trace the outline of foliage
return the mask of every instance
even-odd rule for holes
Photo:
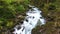
[[[40,8],[41,11],[43,12],[42,14],[46,20],[46,23],[42,29],[44,30],[41,32],[42,34],[60,34],[59,32],[60,32],[59,28],[60,29],[60,0],[30,0],[31,3],[31,5],[35,5],[36,7]],[[35,30],[37,34],[37,31],[34,29],[34,31],[33,32],[35,33]],[[40,29],[38,30],[38,28],[36,28],[38,30],[39,31]],[[40,27],[41,28],[41,27]],[[40,34],[40,33],[39,33]]]
[[[60,29],[60,0],[0,0],[0,31],[1,33],[0,34],[5,33],[1,31],[6,31],[11,30],[17,23],[18,25],[18,22],[22,21],[24,19],[26,10],[28,10],[28,4],[34,5],[35,6],[39,8],[43,13],[42,14],[46,20],[46,24],[42,26],[37,26],[37,27],[33,29],[32,34],[55,34],[59,33]],[[19,14],[21,17],[19,17],[18,19]],[[38,31],[43,30],[40,32]],[[21,15],[22,15],[23,16],[21,16]]]
[[[16,18],[17,18],[17,15],[25,15],[25,13],[28,7],[24,7],[28,5],[29,1],[28,0],[0,0],[0,31],[5,30],[8,31],[8,29],[12,29],[15,26],[15,24],[17,24],[17,22],[16,21],[17,20]],[[20,19],[23,19],[23,18],[20,18]],[[22,17],[22,16],[21,16]],[[16,20],[15,20],[16,19]],[[2,33],[2,32],[1,32]]]

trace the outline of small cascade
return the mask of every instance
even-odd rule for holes
[[[28,6],[33,8],[29,9],[28,13],[27,11],[26,14],[27,16],[25,18],[23,22],[23,24],[19,25],[18,24],[15,28],[14,26],[15,31],[12,33],[17,34],[31,34],[32,29],[35,28],[35,25],[36,27],[39,20],[42,26],[43,25],[45,24],[45,20],[46,19],[42,18],[41,12],[42,11],[38,10],[39,9],[33,6],[29,6],[31,5]]]

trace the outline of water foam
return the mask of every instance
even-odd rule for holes
[[[42,11],[38,10],[39,9],[33,6],[28,5],[31,7],[32,7],[32,9],[28,9],[30,10],[25,14],[27,15],[24,20],[22,25],[18,25],[21,27],[18,31],[17,27],[13,28],[16,30],[12,33],[17,34],[31,34],[32,29],[36,27],[34,26],[37,26],[38,21],[40,20],[41,25],[45,24],[45,19],[44,18],[40,18],[42,17],[41,12]]]

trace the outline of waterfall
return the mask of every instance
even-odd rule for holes
[[[37,26],[38,21],[40,21],[41,25],[45,24],[45,20],[46,19],[42,18],[41,12],[42,13],[39,9],[38,11],[38,8],[33,6],[29,6],[31,5],[28,6],[33,8],[29,9],[28,13],[27,11],[26,14],[27,16],[25,18],[23,22],[23,24],[19,25],[18,24],[15,28],[14,26],[15,31],[12,33],[17,34],[31,34],[32,29],[36,27],[34,26]],[[19,27],[21,29],[16,29]]]

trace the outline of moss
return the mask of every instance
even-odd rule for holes
[[[59,32],[57,32],[60,27],[60,17],[59,19],[60,15],[59,17],[60,13],[60,3],[59,5],[60,1],[60,0],[31,0],[31,2],[30,0],[31,4],[41,9],[39,10],[42,10],[42,14],[45,18],[46,19],[46,23],[43,28],[43,29],[47,29],[43,31],[40,33],[44,34],[57,34]],[[35,33],[34,30],[33,32]],[[42,5],[43,5],[43,6],[42,7]],[[56,28],[55,29],[55,27],[56,27]],[[53,30],[55,31],[52,31]],[[59,29],[59,31],[60,31],[60,30]],[[37,34],[37,31],[36,32]],[[53,32],[54,32],[55,33],[53,33]]]
[[[28,7],[24,7],[28,5],[29,1],[27,0],[0,0],[0,30],[1,34],[3,31],[1,30],[6,30],[4,31],[8,30],[7,31],[10,29],[14,29],[12,28],[18,23],[17,20],[20,21],[19,20],[23,20],[24,16],[23,18],[20,17],[18,20],[17,18],[18,15],[22,15],[22,16],[26,14],[25,13]],[[15,21],[15,19],[16,19],[16,20]],[[20,23],[21,22],[19,22],[19,23]]]

